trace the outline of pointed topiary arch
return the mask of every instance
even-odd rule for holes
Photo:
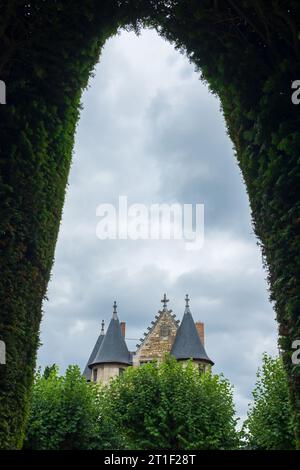
[[[42,303],[49,279],[60,221],[72,153],[76,124],[79,116],[81,95],[106,40],[122,28],[152,27],[186,54],[199,70],[213,92],[220,97],[228,131],[236,150],[236,156],[244,178],[250,202],[255,232],[261,244],[264,260],[268,268],[271,298],[274,302],[279,326],[279,339],[287,372],[297,431],[297,441],[300,448],[300,367],[291,363],[292,342],[300,336],[300,227],[299,198],[300,176],[300,108],[291,103],[291,82],[300,78],[300,16],[297,2],[273,0],[266,2],[251,0],[127,0],[54,0],[33,2],[11,0],[0,4],[0,79],[6,82],[7,104],[0,106],[0,188],[1,206],[0,229],[0,339],[6,342],[7,364],[0,367],[0,448],[20,448],[22,442],[39,336]]]

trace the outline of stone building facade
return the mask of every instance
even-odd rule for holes
[[[103,321],[100,334],[89,358],[83,374],[88,381],[108,383],[110,379],[122,374],[127,367],[138,367],[148,362],[157,361],[162,361],[166,354],[171,354],[179,361],[185,363],[191,359],[197,368],[201,371],[211,367],[213,363],[206,353],[204,346],[204,324],[200,322],[194,322],[190,309],[188,296],[185,297],[186,304],[184,314],[181,323],[176,319],[176,315],[167,306],[168,300],[165,293],[162,302],[163,306],[149,326],[137,345],[136,351],[132,352],[128,351],[125,339],[125,322],[119,322],[116,303],[114,303],[112,318],[105,335]]]
[[[174,314],[172,314],[172,310],[168,310],[165,303],[163,309],[159,311],[151,325],[144,334],[144,338],[140,339],[140,344],[137,344],[137,349],[133,357],[133,365],[136,366],[155,360],[162,360],[166,354],[170,352],[175,339],[178,328],[179,321],[176,318]]]

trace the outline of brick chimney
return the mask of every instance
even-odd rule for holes
[[[126,326],[126,322],[122,321],[121,323],[120,321],[121,333],[122,331],[122,335],[125,339]]]
[[[197,321],[199,322],[195,322],[195,325],[197,329],[199,336],[204,347],[204,324],[205,323]]]

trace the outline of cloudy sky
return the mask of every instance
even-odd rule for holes
[[[199,79],[199,75],[185,57],[152,31],[143,31],[139,38],[133,33],[124,32],[108,41],[90,84],[83,97],[83,109],[77,132],[74,156],[51,280],[41,330],[42,347],[39,352],[39,364],[43,366],[56,362],[64,370],[67,365],[76,363],[83,367],[98,336],[101,320],[110,321],[113,300],[117,300],[120,320],[126,320],[129,349],[134,350],[137,342],[161,306],[160,300],[165,291],[170,299],[169,305],[180,320],[184,309],[184,295],[189,292],[194,319],[205,321],[206,351],[215,363],[214,371],[223,373],[234,384],[236,406],[240,417],[245,415],[262,353],[276,354],[276,326],[272,307],[268,301],[267,285],[261,263],[261,255],[252,230],[248,201],[240,172],[234,158],[232,145],[227,136],[218,100]],[[118,204],[119,195],[127,195],[129,204],[138,203],[149,205],[157,203],[205,204],[205,243],[199,251],[189,251],[183,240],[99,240],[96,236],[96,208],[102,203]]]

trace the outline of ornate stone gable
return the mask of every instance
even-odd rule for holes
[[[137,351],[133,358],[133,365],[137,366],[143,363],[155,360],[162,360],[166,353],[170,353],[176,334],[178,328],[179,320],[176,320],[175,314],[172,314],[172,310],[168,310],[166,304],[168,301],[165,295],[163,301],[165,307],[159,311],[147,332],[144,333],[144,338],[139,341],[141,341],[137,346]]]

